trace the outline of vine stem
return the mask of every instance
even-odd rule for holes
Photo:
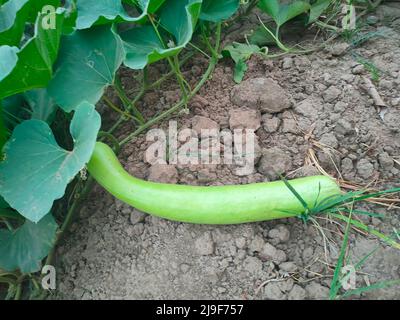
[[[183,97],[183,98],[187,103],[188,99],[188,95],[186,89],[187,82],[185,80],[180,70],[177,56],[176,54],[172,60],[171,57],[167,57],[167,61],[169,62],[171,68],[176,75]],[[161,36],[152,16],[148,14],[148,17],[157,36],[164,49],[168,49],[162,37]]]
[[[135,117],[139,122],[141,124],[145,123],[145,120],[141,112],[136,108],[135,103],[132,102],[127,96],[124,89],[123,88],[119,77],[117,76],[116,75],[114,83],[114,87],[120,99],[123,103],[125,107],[126,110],[132,111]]]
[[[94,185],[94,180],[91,176],[85,182],[82,190],[76,198],[68,210],[67,214],[60,228],[57,233],[55,242],[52,249],[47,257],[45,264],[48,265],[52,265],[54,261],[54,256],[57,245],[59,244],[65,234],[65,232],[70,226],[74,219],[75,215],[79,210],[83,201],[89,193]]]
[[[188,96],[189,100],[195,96],[205,83],[208,79],[214,70],[219,58],[218,53],[220,49],[221,33],[221,24],[219,23],[217,27],[216,36],[216,43],[213,54],[208,67],[201,79],[196,86],[191,92]],[[158,122],[166,118],[180,109],[187,103],[183,99],[169,109],[157,116],[152,119],[145,124],[141,126],[136,130],[121,141],[120,144],[122,146],[129,142],[130,140]]]

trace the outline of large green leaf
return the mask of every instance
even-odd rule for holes
[[[24,94],[25,99],[29,106],[30,110],[31,119],[41,120],[50,124],[51,124],[54,118],[56,110],[57,110],[57,106],[54,101],[49,95],[46,88],[41,89],[37,89],[29,91]]]
[[[310,4],[306,2],[302,1],[297,1],[287,4],[280,4],[278,0],[260,0],[259,5],[260,9],[271,16],[274,20],[278,27],[282,26],[283,24],[287,22],[301,14],[307,12],[310,8]]]
[[[330,5],[333,1],[331,0],[319,0],[313,4],[310,9],[310,14],[308,22],[309,23],[315,22],[321,15]]]
[[[120,0],[78,0],[77,2],[78,16],[76,25],[77,29],[86,29],[96,25],[108,24],[114,22],[142,22],[146,19],[149,7],[155,8],[164,1],[156,0],[140,0],[136,1],[136,5],[141,12],[137,17],[132,17],[126,12]]]
[[[5,121],[4,121],[2,105],[0,105],[0,160],[2,156],[2,151],[3,147],[6,142],[8,138],[8,133],[5,125]],[[0,202],[1,204],[1,200]]]
[[[71,35],[63,38],[54,76],[48,87],[49,93],[60,107],[69,112],[73,110],[84,101],[96,104],[102,96],[106,87],[113,83],[115,78],[115,73],[121,65],[123,58],[123,50],[122,43],[118,35],[114,33],[110,26],[100,26],[85,30],[80,30],[75,32]]]
[[[56,16],[56,20],[57,28],[46,30],[42,28],[42,23],[43,16],[39,17],[36,24],[35,36],[26,43],[22,49],[18,50],[7,47],[4,49],[0,49],[0,54],[7,56],[12,62],[15,57],[11,52],[12,50],[17,55],[18,60],[12,71],[2,75],[0,73],[0,99],[19,93],[30,90],[35,88],[46,87],[52,76],[52,66],[57,56],[62,27],[63,17],[64,11],[59,11]]]
[[[5,45],[18,46],[22,37],[24,30],[25,26],[25,22],[28,17],[30,7],[29,0],[10,0],[4,4],[0,8],[0,45]]]
[[[10,272],[18,269],[23,273],[31,273],[39,271],[41,267],[41,260],[46,257],[53,246],[56,238],[56,233],[58,226],[51,214],[49,214],[37,224],[27,221],[19,228],[16,231],[12,232],[8,230],[0,229],[0,268]]]
[[[18,56],[17,54],[19,51],[17,47],[11,47],[7,45],[5,45],[0,47],[0,81],[1,81],[9,75],[12,71],[16,65],[18,60]]]
[[[74,143],[74,147],[71,151],[63,149],[58,145],[52,132],[47,123],[37,120],[28,120],[17,126],[14,130],[11,138],[4,147],[5,159],[0,165],[0,193],[12,208],[31,221],[38,222],[50,211],[54,200],[61,198],[64,194],[67,185],[89,160],[93,151],[100,124],[100,117],[93,105],[86,102],[77,108],[70,126],[70,130]]]
[[[202,0],[170,0],[159,10],[160,18],[160,24],[159,31],[165,31],[174,38],[173,39],[166,37],[161,41],[152,26],[148,25],[131,29],[122,33],[121,37],[124,42],[124,46],[126,54],[124,64],[133,69],[143,69],[146,65],[178,53],[186,46],[191,39],[198,19],[200,14]]]
[[[211,0],[203,0],[202,8],[200,18],[202,20],[214,22],[219,22],[227,19],[231,17],[238,9],[240,4],[240,0],[217,0],[219,1]]]

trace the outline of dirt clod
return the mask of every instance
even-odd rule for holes
[[[289,98],[289,94],[279,85],[273,80],[269,78],[253,78],[242,82],[233,89],[231,99],[234,104],[238,106],[245,106],[259,110],[264,113],[277,113],[282,111],[291,107],[291,103]]]
[[[274,147],[269,149],[263,150],[263,154],[259,163],[258,171],[264,175],[271,180],[275,180],[279,178],[279,174],[285,173],[291,169],[292,165],[292,160],[290,156],[286,154],[283,150],[278,147]]]
[[[152,166],[151,166],[149,170],[149,174],[148,179],[150,181],[164,183],[169,183],[173,184],[177,182],[178,180],[178,173],[175,167],[176,166],[164,164],[156,164]]]

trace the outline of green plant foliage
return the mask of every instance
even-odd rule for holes
[[[139,23],[144,21],[147,19],[147,15],[150,5],[153,11],[164,1],[156,0],[146,0],[134,1],[137,7],[141,13],[136,17],[131,17],[124,8],[120,0],[77,0],[78,15],[76,25],[77,29],[86,29],[96,25],[108,24],[114,22],[135,22]]]
[[[56,65],[54,77],[50,83],[48,89],[49,93],[60,107],[69,112],[73,110],[84,101],[96,104],[102,96],[106,87],[110,85],[114,82],[115,74],[122,62],[123,58],[123,50],[122,43],[118,35],[112,30],[110,26],[101,26],[86,30],[81,30],[63,38],[59,55]]]
[[[332,2],[332,0],[318,0],[313,4],[311,5],[309,18],[308,23],[312,23],[316,21],[330,5]]]
[[[307,12],[310,8],[310,4],[306,2],[302,1],[296,1],[289,4],[280,4],[279,0],[260,0],[259,4],[259,8],[273,18],[278,27],[282,26],[282,25],[301,14]]]
[[[238,9],[240,4],[240,0],[227,0],[223,1],[207,0],[203,0],[202,8],[200,18],[202,20],[214,22],[219,22],[227,19],[231,17]]]
[[[12,72],[7,68],[0,66],[0,72],[5,71],[4,73],[0,73],[0,99],[19,93],[36,88],[45,87],[52,77],[52,66],[57,57],[59,44],[61,35],[61,28],[63,20],[63,11],[59,11],[56,16],[56,20],[57,28],[46,30],[42,28],[42,20],[45,16],[40,16],[36,23],[36,29],[34,37],[29,40],[21,49],[6,47],[0,47],[0,62],[4,56],[13,65]],[[15,54],[17,57],[17,62],[15,64]]]
[[[74,147],[71,151],[63,149],[58,145],[52,132],[47,123],[37,120],[31,120],[25,121],[16,127],[11,138],[4,148],[5,160],[0,163],[0,193],[8,203],[22,215],[31,221],[38,222],[49,212],[55,200],[63,196],[67,185],[89,160],[93,151],[100,125],[100,117],[92,105],[86,102],[77,108],[70,126],[70,130],[74,143]]]
[[[1,81],[9,75],[12,71],[16,65],[18,60],[18,55],[16,54],[20,51],[15,47],[11,47],[7,45],[5,45],[0,47],[0,81]]]
[[[124,46],[126,54],[124,64],[130,68],[135,69],[143,69],[146,65],[177,54],[188,44],[191,39],[198,19],[200,14],[202,0],[169,0],[167,5],[162,6],[159,11],[160,19],[159,26],[148,25],[134,28],[122,33],[121,37],[124,42]],[[162,38],[161,33],[167,33],[166,37]]]
[[[3,111],[2,109],[2,105],[0,105],[0,157],[2,157],[2,149],[8,138],[8,135],[4,120],[2,116]],[[0,200],[0,206],[1,204],[1,198]]]
[[[18,46],[22,37],[25,27],[24,23],[28,17],[30,7],[29,4],[29,0],[10,0],[4,4],[0,8],[0,44],[5,45]]]
[[[51,124],[54,119],[55,114],[57,107],[53,99],[49,95],[46,88],[42,89],[37,89],[29,91],[24,94],[25,99],[30,108],[29,112],[31,119],[41,120],[50,124]]]
[[[253,54],[267,54],[267,48],[261,48],[256,45],[252,45],[234,42],[234,43],[225,47],[222,53],[225,56],[230,56],[235,63],[234,78],[235,83],[240,83],[243,79],[244,75],[248,68],[246,62]]]
[[[55,239],[58,226],[51,214],[49,214],[37,224],[27,221],[19,228],[13,232],[8,230],[0,229],[0,268],[9,272],[19,269],[23,273],[30,273],[39,271],[41,267],[41,260],[46,257],[49,251],[52,247]]]

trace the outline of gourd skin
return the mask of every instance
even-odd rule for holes
[[[160,217],[177,221],[200,224],[235,224],[285,218],[300,215],[304,210],[302,204],[288,188],[283,181],[279,181],[244,185],[210,186],[190,186],[158,183],[141,180],[132,176],[126,172],[110,147],[103,143],[97,142],[91,159],[87,166],[89,172],[95,180],[114,196],[124,202],[144,212]],[[290,181],[291,186],[296,190],[311,208],[315,205],[316,200],[321,201],[331,196],[340,195],[340,189],[333,179],[323,176],[315,176],[296,179]]]

